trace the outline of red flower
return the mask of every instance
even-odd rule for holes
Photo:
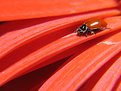
[[[0,23],[0,87],[1,90],[10,91],[28,91],[30,90],[35,91],[39,89],[39,91],[86,91],[90,90],[97,91],[100,89],[102,91],[121,90],[121,81],[120,77],[121,73],[121,33],[120,31],[121,27],[121,19],[119,6],[119,1],[111,0],[60,0],[62,1],[54,0],[48,0],[44,1],[40,0],[31,0],[27,1],[23,0],[18,1],[16,0],[9,0],[7,1],[1,1],[0,10],[0,21],[4,23]],[[85,21],[94,17],[103,18],[107,23],[107,27],[110,28],[99,32],[95,35],[89,35],[88,37],[82,36],[78,36],[74,31]]]

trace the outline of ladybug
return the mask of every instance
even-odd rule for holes
[[[104,20],[98,19],[91,19],[89,20],[83,24],[78,28],[77,27],[76,33],[77,31],[77,35],[81,36],[79,35],[85,35],[87,37],[88,34],[95,34],[97,31],[107,29],[109,28],[106,28],[107,24]]]

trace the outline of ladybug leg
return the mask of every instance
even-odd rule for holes
[[[76,33],[78,32],[78,28],[73,32]]]
[[[91,34],[97,34],[93,31],[90,31]]]
[[[86,38],[88,36],[86,32],[85,34]]]
[[[80,30],[80,27],[79,27],[73,32],[76,33]]]
[[[79,27],[74,31],[74,33],[78,33]]]
[[[85,36],[87,37],[89,32],[92,34],[95,34],[94,31],[93,31],[89,29],[85,32]]]
[[[88,32],[90,31],[87,31],[84,33],[86,37],[88,36]]]
[[[88,32],[90,32],[92,34],[97,34],[92,30],[88,30]]]
[[[81,33],[77,33],[78,37],[79,36],[83,35]]]

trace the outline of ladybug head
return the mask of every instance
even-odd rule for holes
[[[88,26],[85,24],[84,24],[78,28],[77,31],[77,32],[79,35],[82,34],[86,33],[88,30]]]
[[[88,29],[87,25],[85,24],[83,24],[80,28],[80,32],[84,32],[83,33],[87,31]]]

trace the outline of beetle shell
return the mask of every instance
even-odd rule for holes
[[[104,20],[98,19],[92,19],[84,23],[88,26],[88,27],[90,30],[97,29],[105,28],[107,25],[107,24]]]

